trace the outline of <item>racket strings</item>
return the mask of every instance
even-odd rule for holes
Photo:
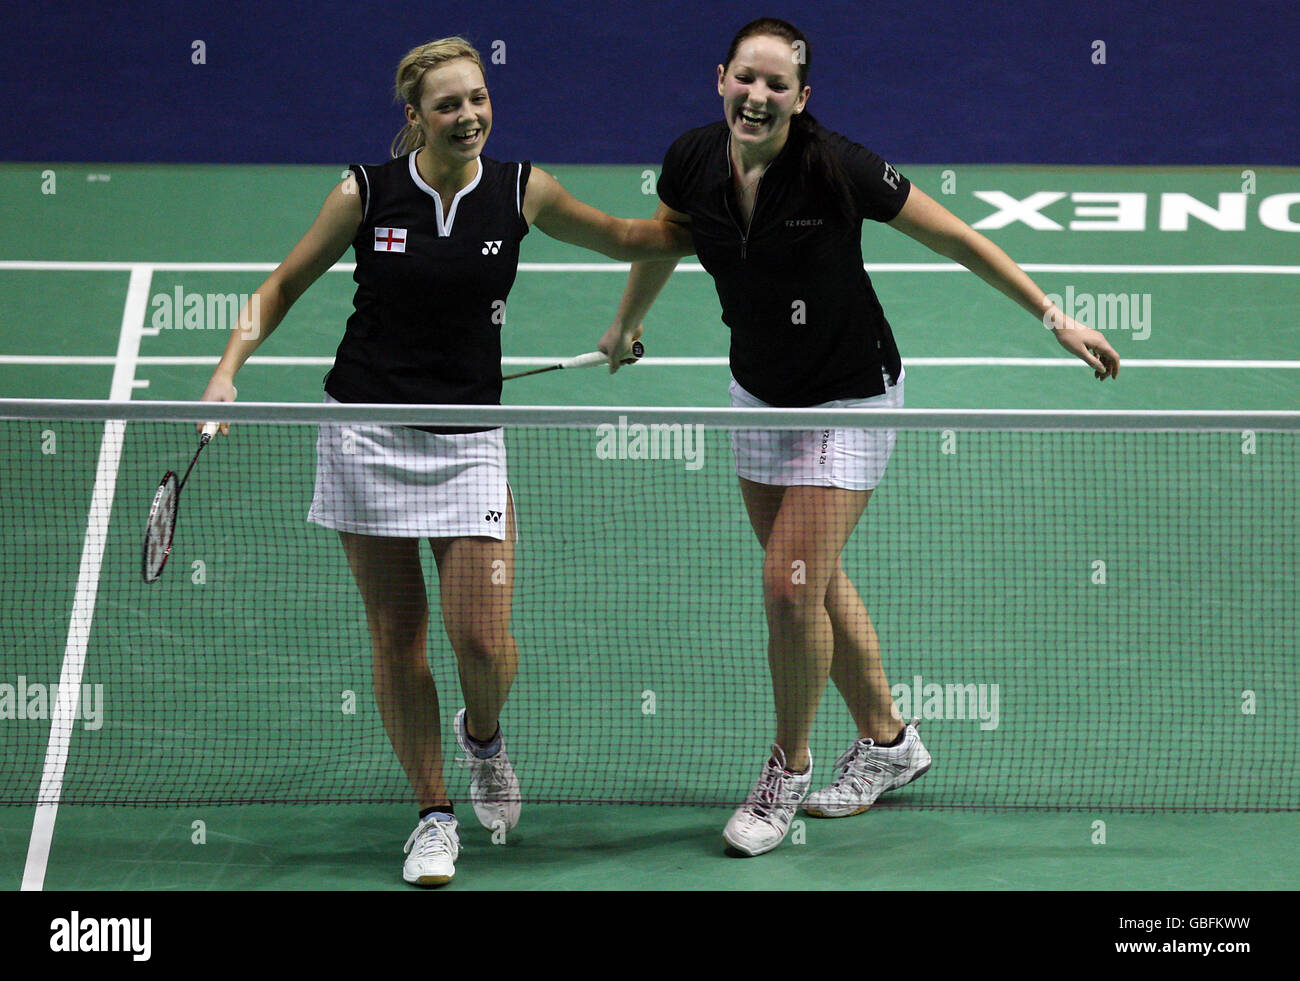
[[[150,510],[146,531],[146,537],[143,561],[143,576],[147,582],[153,582],[159,577],[171,551],[176,519],[178,499],[178,488],[175,474],[169,471],[160,483]]]

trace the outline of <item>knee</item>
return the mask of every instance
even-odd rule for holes
[[[783,558],[770,558],[764,565],[764,595],[765,607],[769,616],[781,622],[802,623],[812,620],[824,606],[826,587],[813,577],[806,564],[797,560],[787,560]]]
[[[387,663],[397,666],[407,663],[420,664],[424,663],[427,624],[427,608],[421,609],[410,606],[385,605],[368,611],[369,627],[373,646],[377,654]]]
[[[425,638],[422,633],[418,639],[405,634],[399,635],[376,635],[373,639],[373,651],[372,674],[376,694],[382,701],[395,696],[401,698],[423,691],[433,683],[425,648]]]
[[[508,657],[513,646],[513,639],[508,630],[501,630],[481,623],[449,631],[449,637],[458,659],[464,662],[487,664],[502,658]]]

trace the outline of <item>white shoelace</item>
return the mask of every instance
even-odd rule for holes
[[[414,845],[416,859],[422,860],[442,854],[452,854],[455,850],[451,841],[450,830],[443,826],[449,823],[434,819],[421,822],[410,835],[404,847],[404,853],[409,853]]]
[[[477,776],[486,789],[507,790],[510,783],[507,773],[508,761],[501,750],[492,757],[485,759],[474,756],[472,752],[464,757],[459,757],[458,761],[461,765],[476,771]]]
[[[884,768],[861,756],[877,746],[874,740],[867,738],[855,741],[836,761],[835,766],[841,773],[830,786],[839,789],[845,784],[855,794],[866,795],[874,781],[859,770],[867,769],[876,774],[888,774]],[[916,728],[921,721],[915,717],[903,730],[906,738],[906,727]]]
[[[873,773],[883,774],[887,771],[863,756],[875,746],[874,739],[857,740],[836,759],[835,766],[839,771],[839,775],[831,786],[837,789],[848,788],[853,794],[862,795],[869,793],[873,781],[861,770],[869,770]]]
[[[750,810],[760,820],[769,820],[771,810],[784,805],[785,792],[788,775],[778,762],[769,760],[764,769],[750,803]]]

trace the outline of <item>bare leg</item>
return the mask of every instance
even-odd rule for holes
[[[488,742],[497,731],[498,717],[511,689],[518,667],[518,647],[510,631],[514,570],[514,514],[512,501],[508,501],[506,537],[504,541],[481,537],[432,540],[439,569],[444,626],[458,661],[460,681],[466,705],[466,726],[472,738]]]
[[[858,728],[859,736],[870,737],[881,743],[892,742],[902,729],[902,721],[895,708],[883,668],[879,641],[869,615],[856,589],[837,560],[834,573],[827,585],[825,607],[831,622],[834,642],[830,673]],[[766,549],[771,530],[786,493],[785,487],[755,483],[741,478],[740,483],[752,526],[761,545]]]
[[[903,723],[895,707],[882,663],[880,643],[868,612],[852,582],[851,582],[839,562],[828,586],[825,604],[834,632],[834,654],[831,667],[831,677],[855,720],[860,737],[870,737],[880,744],[891,743],[902,731]]]
[[[449,802],[442,767],[438,694],[427,662],[426,641],[428,610],[418,539],[389,538],[340,532],[341,541],[365,605],[371,638],[373,683],[381,717],[392,746],[415,792],[421,809]]]
[[[769,488],[742,479],[741,484],[755,529],[765,547],[763,585],[769,632],[769,664],[772,674],[777,720],[776,742],[785,753],[787,765],[797,772],[807,768],[809,761],[808,743],[812,725],[834,656],[835,634],[826,604],[828,586],[839,567],[839,555],[870,498],[870,492],[818,487]]]

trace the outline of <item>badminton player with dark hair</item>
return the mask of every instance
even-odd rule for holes
[[[409,51],[398,66],[396,87],[407,121],[386,164],[352,167],[343,182],[329,194],[315,223],[258,291],[262,323],[233,334],[202,398],[232,402],[235,375],[301,294],[352,246],[356,257],[354,309],[325,382],[327,401],[499,405],[501,392],[501,314],[516,274],[521,240],[533,225],[555,238],[621,259],[663,259],[693,252],[689,231],[674,222],[615,219],[574,199],[550,175],[526,162],[499,162],[482,155],[494,121],[481,58],[465,40],[453,36]],[[407,844],[403,875],[407,882],[435,886],[451,880],[460,847],[456,819],[443,774],[439,696],[426,659],[428,608],[419,541],[429,539],[438,573],[443,623],[455,654],[465,703],[452,724],[470,774],[470,799],[480,823],[495,830],[513,829],[520,816],[520,789],[497,722],[517,671],[518,651],[510,630],[515,527],[501,430],[430,432],[401,426],[323,425],[318,437],[316,486],[308,520],[338,531],[366,610],[372,646],[374,687],[386,732],[418,799],[421,817]]]
[[[902,407],[905,376],[892,332],[862,263],[862,221],[885,222],[942,255],[959,262],[1055,330],[1056,339],[1103,379],[1117,375],[1120,359],[1102,336],[1049,307],[1043,292],[1002,250],[943,208],[872,151],[819,125],[808,112],[810,52],[807,38],[787,22],[763,18],[739,30],[716,74],[724,119],[684,133],[667,151],[658,185],[660,202],[655,218],[689,224],[701,264],[712,275],[730,336],[731,404],[738,407]],[[775,743],[754,790],[727,823],[723,840],[745,855],[759,855],[780,845],[799,806],[814,816],[837,817],[863,813],[881,795],[923,775],[932,762],[913,724],[904,724],[893,703],[871,617],[841,564],[841,553],[881,479],[895,442],[894,430],[837,429],[812,432],[734,431],[732,437],[737,474],[750,521],[764,552],[763,586],[776,714]],[[634,263],[616,318],[598,345],[615,369],[641,331],[641,322],[677,261]],[[834,779],[813,793],[809,738],[827,676],[833,679],[856,724],[857,736],[838,759]],[[804,562],[805,579],[791,575],[795,562]]]

